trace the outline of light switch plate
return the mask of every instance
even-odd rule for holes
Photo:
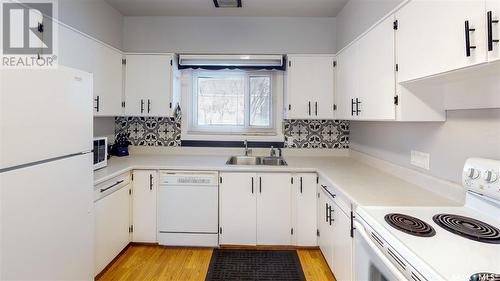
[[[411,150],[411,164],[415,166],[419,167],[423,169],[429,170],[430,168],[430,155],[431,154],[418,151]]]

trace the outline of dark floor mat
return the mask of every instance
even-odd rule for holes
[[[269,251],[265,250],[233,250],[215,249],[212,255],[208,272],[205,280],[208,281],[297,281],[305,281],[304,274],[298,257],[296,251],[290,250]]]

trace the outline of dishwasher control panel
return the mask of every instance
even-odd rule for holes
[[[207,185],[212,186],[218,184],[218,172],[205,172],[195,171],[191,172],[169,171],[165,171],[160,173],[160,185],[177,185],[175,186],[184,185],[188,186],[199,185]]]

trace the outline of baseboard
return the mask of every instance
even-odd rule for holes
[[[114,259],[110,262],[108,264],[103,270],[96,275],[95,274],[94,280],[98,280],[112,267],[114,263],[116,263],[119,258],[132,246],[132,243],[130,243],[126,245]]]
[[[303,246],[283,245],[260,245],[256,246],[246,245],[219,245],[219,249],[241,250],[319,250],[319,246]]]

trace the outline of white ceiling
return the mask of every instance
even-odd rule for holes
[[[242,0],[243,8],[222,8],[216,9],[212,0],[104,0],[125,16],[227,16],[280,17],[335,17],[348,0]]]

